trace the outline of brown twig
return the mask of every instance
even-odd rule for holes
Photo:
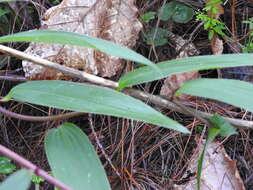
[[[50,116],[29,116],[15,113],[8,110],[1,106],[0,107],[0,112],[6,116],[22,120],[24,120],[36,122],[41,122],[54,121],[67,119],[78,116],[85,114],[86,113],[80,112],[73,112],[62,114]]]
[[[10,158],[25,168],[26,168],[32,172],[33,173],[40,177],[44,178],[46,180],[50,183],[63,190],[73,190],[72,188],[66,185],[60,181],[51,176],[45,171],[35,165],[21,156],[14,152],[4,146],[0,144],[0,153]]]
[[[100,77],[81,71],[68,67],[58,64],[52,62],[41,58],[36,57],[20,51],[7,47],[3,45],[0,45],[0,52],[12,55],[19,58],[23,60],[26,60],[45,67],[56,70],[68,75],[81,79],[97,84],[112,88],[116,88],[118,85],[118,83],[109,80],[103,79],[105,78]]]

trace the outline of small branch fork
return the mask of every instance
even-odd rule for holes
[[[41,177],[46,180],[50,183],[63,190],[73,190],[72,188],[64,184],[60,181],[51,176],[45,171],[39,168],[35,165],[29,161],[19,155],[7,148],[2,145],[0,145],[0,153],[10,158],[25,168],[29,170],[33,173],[40,177]]]
[[[0,52],[12,55],[21,59],[26,60],[45,67],[56,70],[65,74],[93,83],[114,89],[118,87],[118,83],[113,81],[109,80],[81,71],[58,64],[41,58],[36,57],[14,49],[7,47],[3,45],[0,45]],[[138,90],[131,88],[126,88],[123,92],[127,94],[143,101],[152,103],[160,107],[166,108],[171,110],[195,117],[202,118],[201,120],[205,121],[213,115],[211,114],[193,109],[194,108],[187,107],[187,110],[184,109],[185,106],[180,106],[180,102],[175,103],[159,96],[154,95]],[[60,115],[56,116],[36,117],[32,116],[25,116],[11,112],[7,110],[0,106],[0,112],[11,117],[16,117],[14,118],[36,121],[49,121],[66,119],[72,117],[77,116],[83,114],[79,112],[74,112]],[[222,117],[232,124],[239,128],[246,129],[253,129],[253,122],[239,119],[235,119],[226,117]]]

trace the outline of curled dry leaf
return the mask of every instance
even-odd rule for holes
[[[172,97],[177,89],[187,81],[190,80],[194,79],[199,78],[199,73],[195,71],[191,72],[187,72],[170,76],[166,78],[160,92],[160,95],[169,97],[170,98]],[[179,54],[177,57],[178,58],[183,58],[191,56],[195,56],[199,54],[199,51],[198,51],[193,43],[190,43],[186,40],[185,40],[180,36],[174,34],[170,34],[169,38],[175,45],[176,43],[176,51],[180,53]],[[178,97],[179,99],[184,100],[190,97],[189,95],[180,95],[182,96]]]
[[[217,142],[213,142],[208,145],[204,159],[201,180],[201,190],[245,190],[245,188],[236,166],[236,161],[230,158],[225,151],[224,147]],[[196,173],[197,169],[197,164],[201,150],[197,150],[195,154],[192,156],[191,161],[188,167],[188,171],[191,173]],[[195,178],[183,185],[175,185],[175,190],[196,190],[196,184],[197,182]],[[201,146],[203,147],[204,142]]]
[[[137,17],[137,9],[134,5],[134,0],[64,0],[57,6],[53,7],[46,11],[40,30],[60,30],[70,32],[74,32],[100,38],[111,41],[130,48],[134,46],[137,39],[139,31],[143,28]],[[98,51],[81,47],[53,44],[31,43],[29,47],[26,51],[27,53],[77,69],[105,77],[110,77],[117,74],[123,69],[124,61],[116,57],[110,56]],[[67,77],[55,71],[43,68],[26,61],[23,61],[23,66],[26,77],[34,79],[63,79]]]

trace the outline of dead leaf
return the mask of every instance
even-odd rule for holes
[[[127,0],[123,1],[119,0],[64,0],[57,6],[53,7],[46,11],[40,30],[46,29],[49,30],[60,30],[70,32],[74,32],[91,36],[105,39],[130,48],[134,46],[137,39],[139,31],[142,29],[142,25],[137,18],[137,9],[134,5],[134,0]],[[110,77],[120,72],[125,62],[120,59],[94,50],[81,47],[53,44],[31,43],[26,52],[27,53],[70,67],[105,77]],[[44,68],[26,61],[23,61],[23,66],[26,77],[36,79],[61,79],[67,76],[55,71]]]
[[[245,190],[245,188],[236,166],[236,161],[230,158],[225,151],[224,147],[217,142],[213,142],[208,145],[204,159],[201,180],[201,190]],[[198,149],[195,154],[192,156],[191,161],[188,167],[188,172],[192,173],[196,173],[197,169],[197,164],[199,157],[200,152]],[[184,185],[175,185],[175,190],[196,190],[196,179],[193,179]],[[204,142],[201,146],[203,147]]]
[[[166,97],[171,98],[174,94],[177,89],[187,81],[190,80],[195,79],[200,77],[198,72],[196,71],[192,71],[194,72],[187,72],[170,76],[166,78],[160,92],[160,95],[164,96],[168,96]],[[199,51],[198,51],[193,43],[188,43],[188,41],[177,35],[172,34],[170,35],[170,39],[175,45],[176,43],[176,51],[180,51],[178,56],[176,57],[179,58],[184,58],[190,56],[198,55],[199,53]],[[183,100],[187,99],[192,96],[190,96],[184,94],[179,97],[177,97],[178,99]]]

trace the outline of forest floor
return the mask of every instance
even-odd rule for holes
[[[193,154],[206,136],[206,126],[197,119],[162,108],[162,113],[167,115],[184,125],[191,131],[191,135],[185,135],[181,133],[147,124],[109,116],[93,115],[94,127],[104,149],[112,162],[114,168],[112,168],[96,143],[89,125],[89,116],[82,116],[66,120],[77,124],[88,135],[103,163],[113,190],[120,189],[124,190],[133,189],[162,190],[173,189],[174,184],[184,184],[196,177],[196,173],[187,173],[187,167]],[[167,22],[160,20],[156,16],[143,24],[143,28],[140,33],[135,47],[136,51],[155,62],[174,59],[178,56],[177,41],[163,35],[161,31],[166,30],[176,35],[176,39],[182,38],[186,44],[193,44],[200,55],[213,55],[212,42],[208,38],[208,33],[197,19],[195,14],[187,23],[178,23],[171,20]],[[0,144],[4,145],[28,159],[38,166],[48,171],[49,168],[44,150],[44,139],[46,132],[65,121],[45,122],[34,122],[20,120],[1,115],[0,126]],[[253,2],[240,0],[226,0],[223,5],[224,13],[220,14],[219,18],[226,26],[224,33],[231,38],[233,42],[226,41],[221,37],[222,42],[223,54],[234,53],[239,53],[243,51],[253,52],[253,48],[250,44],[253,38],[249,35],[249,23],[243,23],[253,17]],[[217,141],[223,146],[232,160],[236,160],[236,166],[247,190],[253,189],[253,134],[251,130],[238,129],[238,135],[233,135],[228,138],[218,137]],[[40,6],[35,9],[31,3],[21,7],[21,3],[16,6],[22,10],[29,10],[26,16],[27,11],[19,11],[19,18],[12,12],[9,16],[8,24],[0,19],[0,36],[15,32],[39,28],[43,13],[49,8],[60,2],[51,0],[36,0]],[[184,101],[197,109],[240,119],[252,120],[252,114],[243,110],[227,105],[212,101],[187,97]],[[11,103],[3,103],[4,107],[11,111],[25,115],[42,116],[60,114],[61,110],[22,103],[13,102]],[[251,67],[236,69],[210,70],[199,73],[199,77],[216,78],[221,77],[252,81],[253,71]],[[160,0],[137,0],[139,18],[146,13],[158,11],[166,1]],[[1,68],[0,73],[5,73],[24,76],[20,60],[13,58],[9,63]],[[147,84],[136,87],[159,96],[164,79]],[[6,95],[11,88],[20,82],[10,81],[5,78],[1,83],[1,96]],[[156,30],[161,35],[158,40],[161,45],[150,45],[147,39],[152,30]],[[202,1],[186,0],[188,6],[192,6],[194,11],[201,9],[204,5]],[[46,190],[54,189],[49,184],[43,183],[41,189]],[[28,46],[14,44],[15,49],[23,50]],[[0,10],[4,8],[13,9],[7,4],[0,4]],[[115,167],[120,176],[115,172]],[[164,38],[168,40],[163,42]]]

